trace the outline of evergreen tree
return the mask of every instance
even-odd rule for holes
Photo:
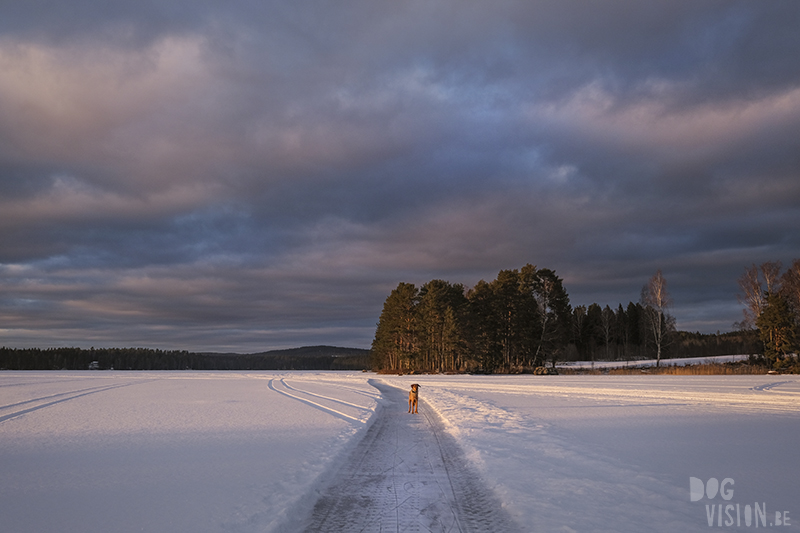
[[[610,349],[615,328],[615,315],[607,304],[602,310],[600,317],[599,332],[599,336],[602,342],[604,349],[604,354],[605,360],[611,360]]]
[[[782,294],[775,292],[766,294],[766,304],[762,313],[755,322],[761,339],[764,344],[764,356],[774,364],[776,362],[797,349],[796,338],[796,324],[789,306]]]
[[[420,360],[417,365],[418,369],[426,371],[453,371],[455,364],[454,356],[458,348],[462,336],[460,332],[462,311],[467,303],[463,286],[459,284],[454,284],[441,280],[432,280],[422,286],[419,292],[416,310]]]
[[[418,291],[415,285],[407,283],[400,283],[397,288],[392,291],[385,301],[372,345],[372,355],[373,367],[395,371],[407,371],[415,368],[418,345],[416,313],[416,308],[418,300]]]
[[[445,311],[442,327],[442,347],[443,365],[442,370],[447,371],[463,371],[465,368],[465,345],[463,331],[463,320],[452,306],[448,306]]]
[[[521,330],[519,322],[521,299],[519,274],[518,270],[502,270],[491,284],[494,295],[494,311],[497,316],[497,320],[500,325],[499,338],[502,356],[502,366],[504,371],[508,372],[514,363],[518,364]]]
[[[795,259],[789,269],[785,272],[781,278],[781,292],[790,308],[793,315],[796,327],[800,328],[800,259]]]
[[[628,359],[627,319],[627,315],[621,303],[620,303],[616,311],[615,318],[615,328],[614,335],[617,347],[617,358]]]
[[[642,340],[642,334],[643,330],[642,319],[643,309],[640,303],[629,302],[626,311],[626,337],[628,341],[628,345],[636,348],[638,354],[643,343]]]
[[[538,313],[538,305],[533,293],[526,283],[523,273],[515,269],[501,271],[491,285],[494,295],[494,303],[497,319],[501,326],[499,334],[503,359],[503,367],[507,371],[513,368],[519,369],[533,364],[535,350],[538,340],[538,332],[540,317]]]
[[[600,335],[602,318],[602,309],[596,302],[589,305],[587,312],[587,318],[588,340],[587,347],[590,360],[594,363],[597,357],[598,347],[602,345],[602,340]]]
[[[579,357],[585,357],[588,342],[587,313],[587,309],[585,305],[580,305],[573,308],[572,318],[572,342],[574,345]]]
[[[500,339],[501,323],[497,311],[496,295],[492,287],[488,282],[481,280],[467,293],[469,304],[469,311],[467,321],[467,339],[474,362],[481,371],[491,373],[502,366],[502,343]]]

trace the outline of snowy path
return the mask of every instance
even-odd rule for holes
[[[418,415],[407,414],[407,393],[396,388],[372,382],[384,395],[385,405],[362,440],[338,470],[331,485],[323,490],[304,531],[311,532],[378,532],[434,531],[441,532],[501,531],[510,532],[518,530],[497,499],[471,468],[454,438],[445,432],[440,417],[421,400]]]

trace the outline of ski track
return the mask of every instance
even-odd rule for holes
[[[482,532],[493,531],[514,532],[519,530],[494,494],[488,489],[469,463],[454,438],[445,432],[441,418],[421,399],[418,415],[407,414],[406,393],[394,387],[370,381],[384,395],[384,404],[377,417],[353,451],[337,469],[331,484],[323,490],[302,530],[306,532]]]

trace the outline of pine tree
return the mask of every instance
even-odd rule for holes
[[[415,285],[407,283],[400,283],[397,288],[392,291],[385,301],[372,345],[372,363],[374,368],[395,371],[407,371],[413,369],[416,364],[417,349],[418,341],[417,334],[416,309],[418,298],[418,291]]]
[[[788,303],[794,317],[796,327],[800,328],[800,259],[795,259],[792,264],[783,275],[781,278],[781,293]]]
[[[599,336],[599,332],[601,329],[601,322],[602,308],[596,303],[592,303],[587,307],[586,332],[586,352],[592,362],[596,361],[597,355],[598,347],[602,342]]]
[[[491,284],[481,279],[467,294],[469,305],[469,311],[467,319],[467,331],[466,338],[474,364],[483,372],[492,373],[502,366],[501,321],[497,312],[497,298]]]
[[[422,286],[419,292],[416,314],[419,345],[420,360],[417,366],[419,370],[440,372],[453,369],[454,362],[452,358],[458,345],[456,337],[460,338],[461,311],[466,305],[466,299],[463,286],[459,284],[454,284],[441,280],[432,280]]]
[[[585,356],[588,342],[587,313],[587,309],[585,305],[580,305],[573,308],[572,319],[572,343],[574,344],[579,357]]]
[[[605,360],[610,360],[610,345],[612,341],[615,327],[615,317],[614,313],[608,305],[606,305],[601,312],[599,334],[604,346],[604,352]]]
[[[764,344],[764,354],[773,364],[797,349],[796,336],[796,325],[789,306],[785,298],[779,293],[772,293],[766,295],[766,304],[763,311],[756,321],[756,325],[761,339]]]

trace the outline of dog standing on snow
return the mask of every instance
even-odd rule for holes
[[[409,394],[409,413],[414,413],[414,414],[418,413],[418,394],[419,384],[411,384],[411,390]]]

